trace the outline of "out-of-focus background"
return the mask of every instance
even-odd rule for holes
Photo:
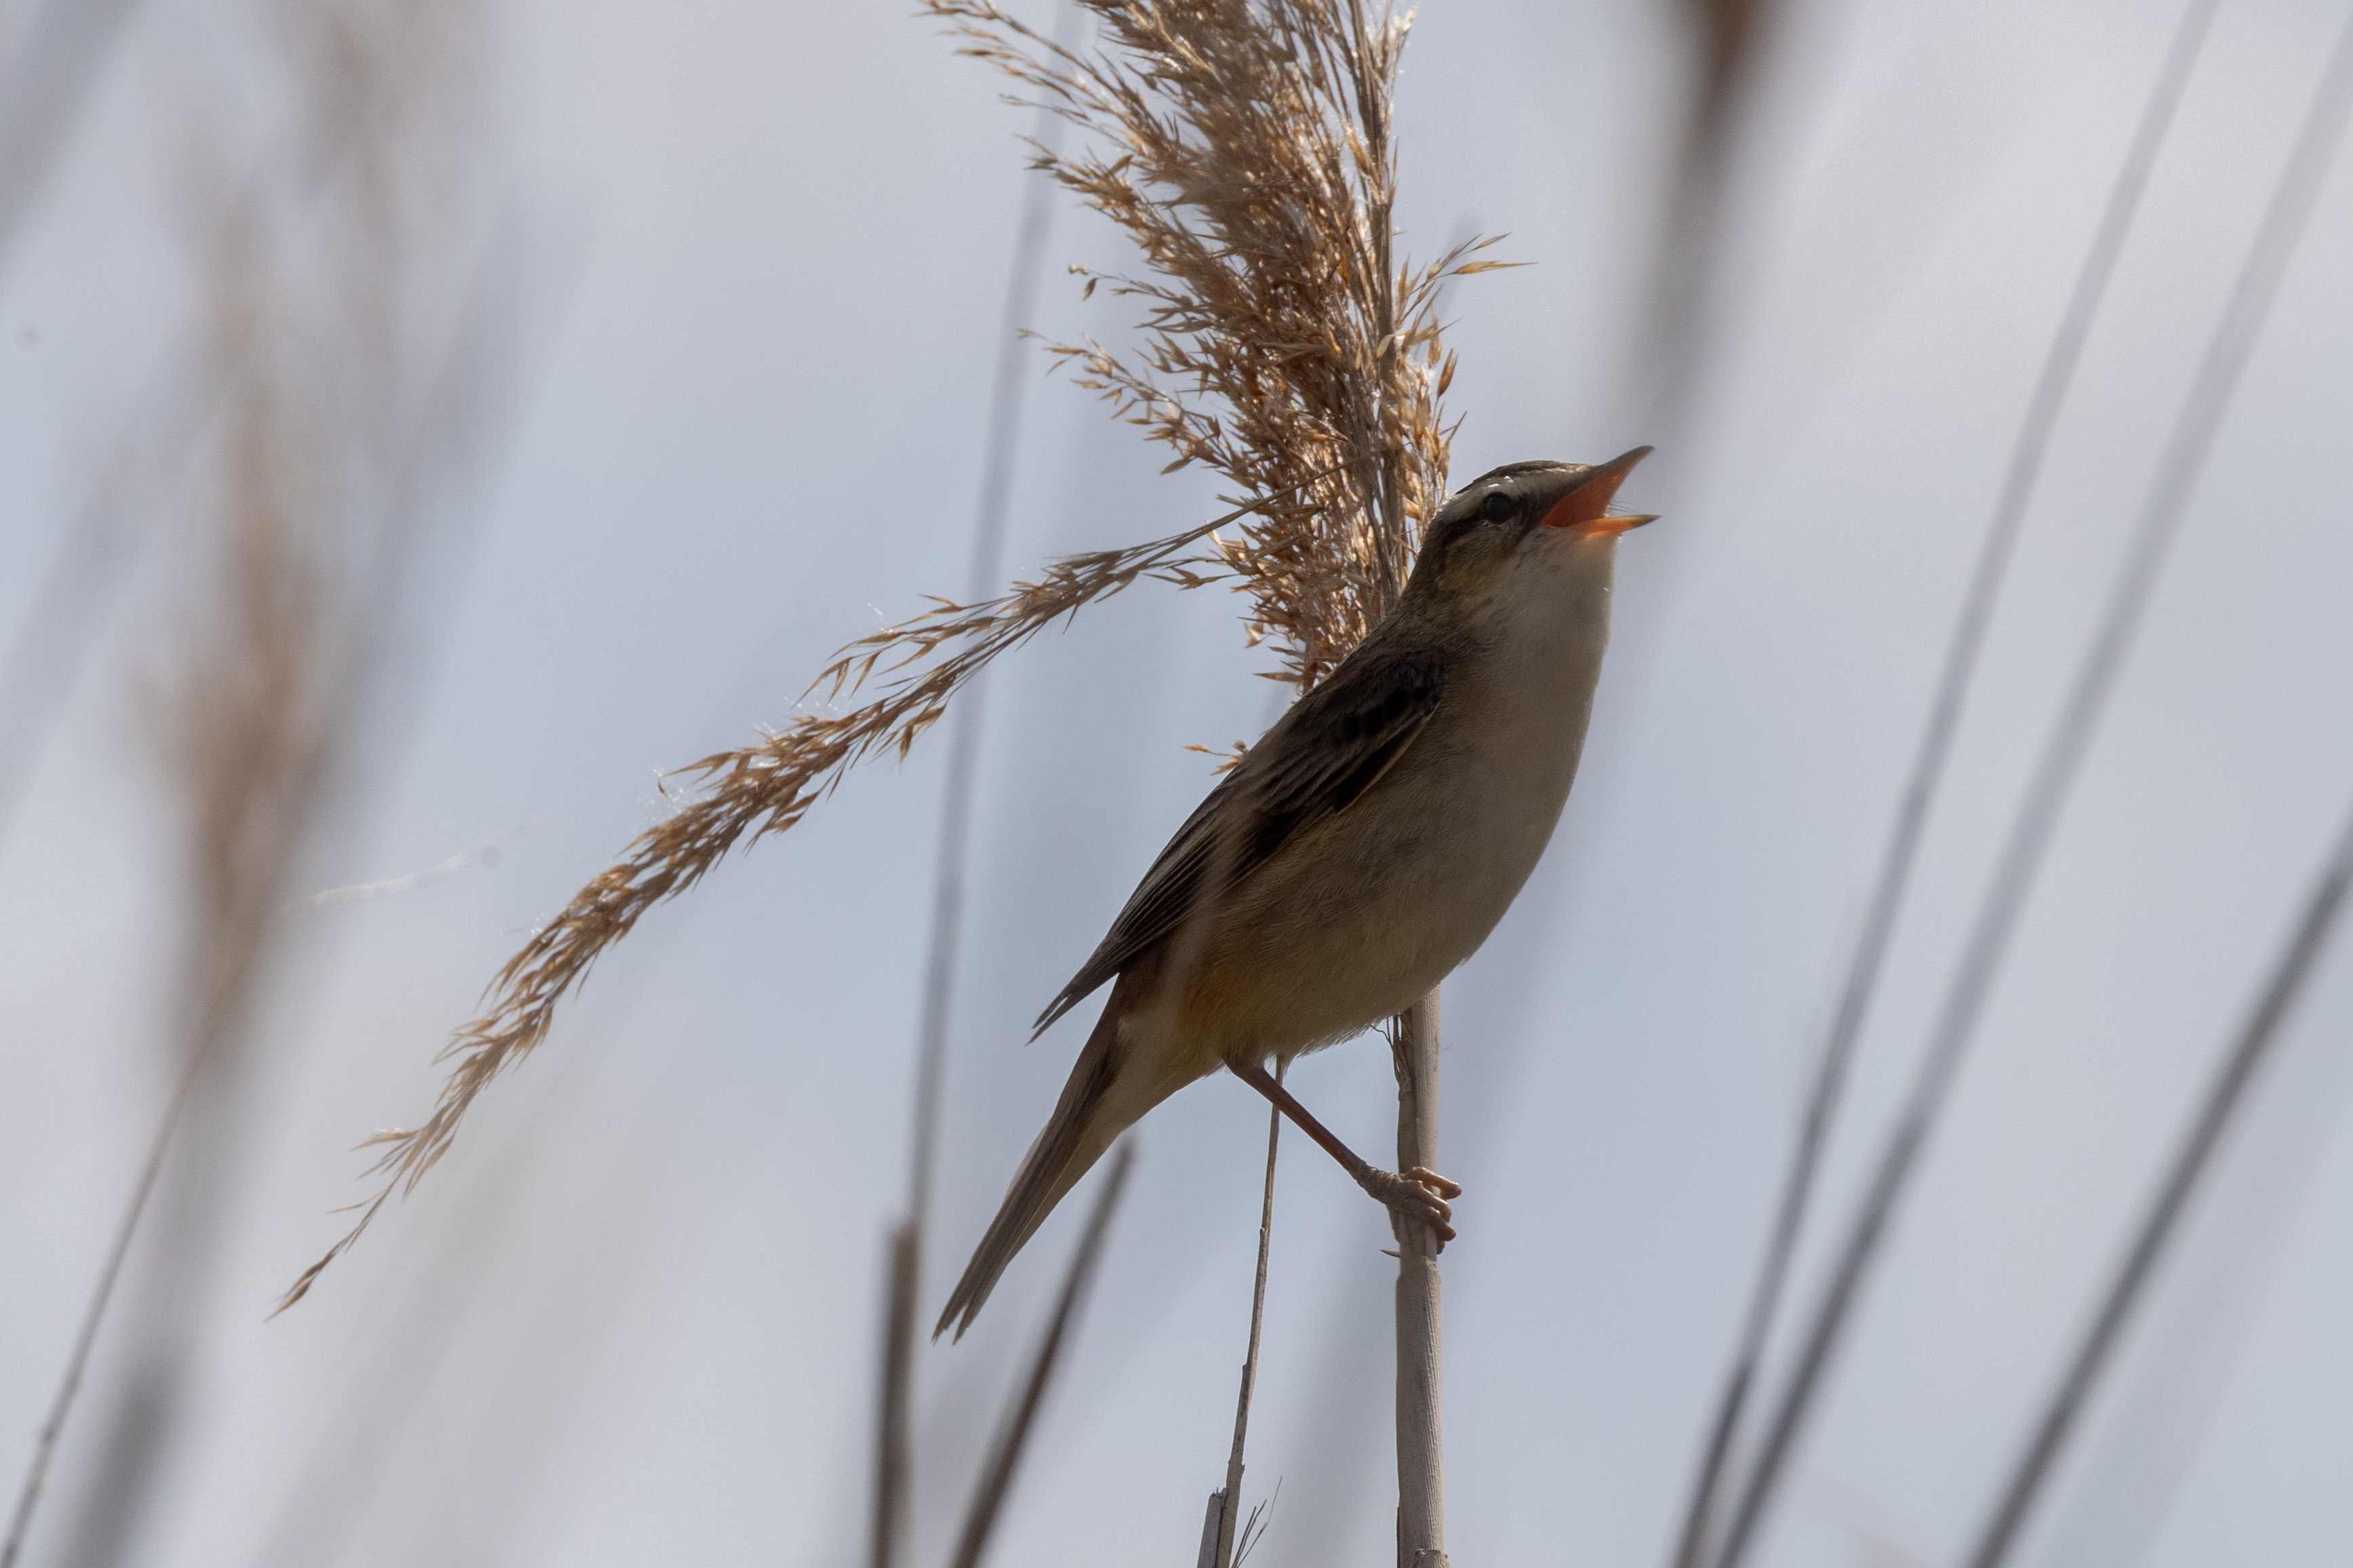
[[[740,0],[7,0],[0,5],[0,1476],[13,1488],[181,1063],[198,1041],[229,1065],[197,1095],[100,1342],[26,1562],[73,1565],[835,1563],[863,1552],[884,1234],[903,1205],[909,1089],[945,747],[860,771],[803,825],[650,917],[597,971],[535,1058],[484,1099],[452,1154],[297,1307],[272,1302],[347,1223],[360,1137],[428,1107],[447,1036],[523,936],[665,809],[659,773],[785,721],[830,650],[963,587],[1024,182],[1026,110],[900,6]],[[1403,243],[1418,255],[1473,231],[1526,267],[1464,280],[1447,302],[1461,369],[1456,479],[1519,458],[1662,449],[1628,490],[1666,516],[1623,548],[1617,637],[1581,778],[1552,851],[1493,940],[1447,985],[1442,1161],[1462,1181],[1461,1241],[1446,1254],[1450,1544],[1461,1563],[1641,1563],[1664,1557],[1938,656],[2044,348],[2177,18],[2147,0],[1759,0],[1724,122],[1712,216],[1667,221],[1689,143],[1705,9],[1660,0],[1432,0],[1417,23],[1398,100]],[[1946,1564],[1967,1544],[2231,1032],[2275,953],[2353,788],[2353,169],[2340,167],[2290,269],[1923,1178],[1869,1292],[1759,1560],[1771,1564]],[[2019,1560],[2039,1567],[2321,1563],[2353,1556],[2353,961],[2325,963]],[[2225,0],[2060,426],[1829,1169],[1826,1222],[1841,1215],[1908,1073],[2004,824],[2343,15],[2343,0]],[[923,1310],[935,1310],[1049,1105],[1092,1011],[1021,1042],[1210,775],[1220,747],[1266,723],[1282,692],[1241,642],[1234,600],[1144,585],[1000,662],[990,675],[937,1221]],[[1224,1078],[1176,1098],[1141,1128],[1141,1162],[997,1546],[997,1562],[1189,1563],[1233,1419],[1265,1128],[1261,1103]],[[1278,1197],[1249,1500],[1280,1490],[1256,1563],[1372,1565],[1390,1559],[1387,1226],[1328,1162],[1290,1142]],[[1173,532],[1212,513],[1211,487],[1161,460],[1033,359],[1014,476],[1008,565]],[[963,1343],[926,1348],[917,1409],[917,1561],[940,1555],[1005,1385],[1036,1333],[1083,1205],[1058,1215]],[[1058,205],[1031,321],[1047,336],[1120,338],[1118,299],[1081,301],[1063,263],[1127,263],[1099,222]],[[1360,1147],[1384,1142],[1394,1105],[1385,1051],[1357,1041],[1303,1063],[1293,1085]],[[1711,303],[1687,343],[1646,329],[1660,297],[1662,233]]]

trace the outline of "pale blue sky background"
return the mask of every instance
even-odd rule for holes
[[[282,1285],[337,1233],[366,1130],[417,1118],[438,1075],[428,1059],[510,950],[660,810],[656,771],[739,742],[792,705],[826,655],[963,579],[1027,118],[897,5],[517,4],[502,18],[486,163],[530,216],[536,328],[522,409],[479,510],[480,545],[439,600],[420,703],[363,826],[315,872],[322,886],[425,867],[489,841],[496,867],[308,919],[186,1445],[143,1562],[817,1564],[850,1559],[861,1536],[882,1233],[903,1200],[904,1123],[943,746],[858,776],[786,839],[733,862],[611,956],[544,1051],[481,1103],[456,1152],[296,1312],[265,1323]],[[1944,634],[2055,315],[2175,16],[2144,0],[1806,1],[1771,67],[1733,243],[1730,328],[1689,427],[1628,493],[1668,514],[1625,546],[1620,634],[1567,823],[1507,921],[1448,988],[1443,1165],[1469,1192],[1448,1258],[1450,1544],[1459,1563],[1656,1562],[1665,1546]],[[1771,1566],[1952,1563],[2353,793],[2353,167],[2331,177],[2168,572],[1954,1104],[1761,1560]],[[2335,959],[2296,1026],[2293,1051],[2021,1562],[2150,1566],[2343,1562],[2353,1552],[2353,1146],[2342,1135],[2353,966]],[[2342,0],[2227,0],[2058,437],[1830,1171],[1836,1215],[1899,1090],[1995,843],[2344,7]],[[1436,0],[1423,9],[1401,88],[1402,222],[1418,253],[1468,225],[1528,264],[1457,290],[1456,473],[1660,439],[1621,414],[1624,360],[1675,109],[1679,43],[1663,5]],[[1028,1021],[1210,779],[1184,746],[1255,733],[1268,686],[1219,593],[1140,588],[1003,662],[994,674],[929,1296],[934,1305],[1049,1106],[1091,1013],[1024,1047]],[[109,633],[0,854],[0,1474],[13,1477],[164,1089],[155,1047],[173,946],[172,847],[129,691],[167,645],[149,571]],[[1249,1296],[1264,1115],[1221,1078],[1179,1095],[1142,1127],[1142,1160],[1099,1287],[1005,1525],[997,1562],[1187,1563],[1221,1471]],[[0,283],[0,628],[22,611],[98,455],[185,315],[172,249],[173,129],[234,89],[234,0],[150,0]],[[1274,1568],[1389,1561],[1386,1234],[1372,1207],[1302,1141],[1288,1142],[1248,1485],[1283,1487],[1258,1561]],[[1029,392],[1008,560],[1168,532],[1212,503],[1065,384]],[[942,1547],[1011,1367],[1075,1238],[1076,1205],[1038,1238],[965,1342],[923,1361],[921,1562]],[[1304,1064],[1299,1091],[1351,1139],[1390,1126],[1388,1066],[1359,1041]],[[1117,338],[1060,264],[1122,261],[1101,226],[1063,210],[1037,325]]]

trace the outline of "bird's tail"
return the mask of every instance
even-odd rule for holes
[[[1074,1066],[1051,1118],[1033,1144],[1010,1185],[1002,1205],[957,1284],[934,1331],[934,1340],[954,1325],[957,1339],[971,1325],[1007,1267],[1062,1198],[1124,1131],[1176,1086],[1147,1086],[1139,1080],[1151,1075],[1134,1072],[1119,1037],[1123,998],[1116,989]]]

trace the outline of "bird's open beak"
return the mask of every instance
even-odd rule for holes
[[[1545,528],[1571,529],[1587,535],[1612,536],[1655,520],[1655,514],[1613,515],[1608,510],[1625,477],[1652,450],[1648,446],[1637,447],[1591,470],[1577,485],[1560,499],[1540,521]]]

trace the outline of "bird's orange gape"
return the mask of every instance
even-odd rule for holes
[[[1608,510],[1624,479],[1653,448],[1641,446],[1592,470],[1588,478],[1560,498],[1539,521],[1543,526],[1552,529],[1576,529],[1587,534],[1609,535],[1620,533],[1656,520],[1655,514],[1609,515]]]

